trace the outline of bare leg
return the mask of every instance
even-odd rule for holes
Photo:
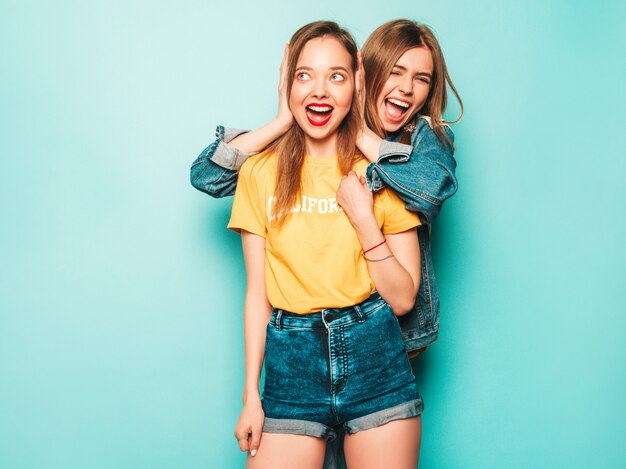
[[[273,469],[277,468],[286,469],[321,469],[323,464],[326,444],[326,440],[319,438],[303,435],[268,433],[263,432],[258,451],[255,457],[248,456],[246,466],[247,469]]]
[[[346,435],[344,444],[346,460],[348,468],[365,469],[378,469],[387,467],[397,469],[417,469],[421,439],[421,416],[406,419],[395,420],[384,425],[355,433],[351,435]]]

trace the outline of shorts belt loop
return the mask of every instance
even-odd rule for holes
[[[277,311],[275,322],[275,328],[277,331],[281,331],[283,326],[282,319],[282,317],[283,311],[279,309]]]
[[[363,323],[365,320],[365,316],[362,311],[360,305],[356,305],[355,304],[354,309],[357,313],[358,317],[358,321],[359,323]]]

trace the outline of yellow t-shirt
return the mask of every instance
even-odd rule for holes
[[[268,156],[257,155],[248,159],[241,168],[228,228],[238,231],[243,230],[262,236],[266,241],[265,283],[268,300],[273,307],[298,313],[312,313],[326,308],[350,306],[364,301],[374,289],[356,232],[336,200],[336,194],[341,178],[336,158],[320,158],[307,156],[304,164],[301,199],[279,227],[270,220],[276,173],[276,153]],[[374,211],[379,226],[385,235],[402,232],[421,224],[417,215],[406,210],[402,201],[390,190],[385,188],[374,194]],[[353,166],[357,175],[364,175],[368,162],[362,158]]]

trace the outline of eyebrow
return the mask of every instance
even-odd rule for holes
[[[416,76],[425,76],[431,78],[432,78],[432,74],[425,72],[419,72],[414,75]],[[393,68],[398,68],[406,72],[407,70],[407,68],[401,65],[394,64]]]
[[[331,68],[329,69],[334,71],[337,70],[341,70],[347,73],[349,73],[347,69],[345,67],[341,66],[337,66],[333,67],[329,67]],[[302,66],[296,68],[296,71],[301,70],[311,70],[312,72],[313,68],[312,67]]]

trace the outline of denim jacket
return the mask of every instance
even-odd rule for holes
[[[438,214],[444,201],[457,192],[457,181],[455,175],[456,162],[453,155],[454,149],[450,144],[443,147],[430,127],[428,117],[419,117],[416,122],[416,128],[411,137],[411,145],[405,145],[394,141],[398,136],[392,135],[380,144],[380,154],[378,160],[370,164],[365,172],[368,184],[374,192],[388,185],[404,200],[407,209],[418,213],[423,224],[418,229],[421,260],[421,280],[415,305],[411,311],[405,315],[398,317],[408,352],[418,351],[430,345],[437,339],[439,324],[439,301],[430,248],[430,224]],[[195,188],[217,198],[234,195],[239,169],[250,153],[240,151],[228,145],[231,140],[246,131],[218,126],[216,132],[217,139],[202,152],[191,166],[191,183]],[[447,125],[444,130],[453,142],[454,135]]]

